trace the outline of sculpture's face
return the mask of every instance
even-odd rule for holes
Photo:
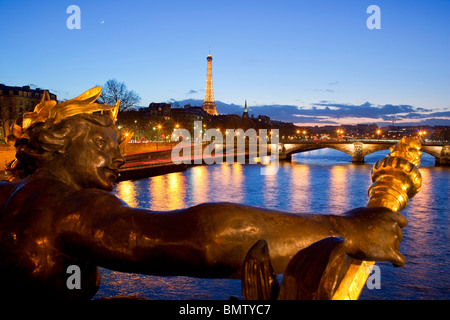
[[[111,127],[103,127],[93,124],[89,124],[89,129],[86,133],[75,138],[71,147],[65,157],[65,165],[74,182],[83,188],[98,188],[111,191],[114,183],[119,174],[119,168],[125,161],[119,150],[117,138]]]

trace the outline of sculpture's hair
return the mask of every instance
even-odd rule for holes
[[[88,132],[88,126],[93,124],[103,127],[111,127],[114,131],[120,144],[122,136],[110,116],[97,113],[87,114],[89,113],[82,113],[67,118],[56,124],[46,127],[41,123],[34,124],[24,131],[28,137],[17,140],[15,144],[16,150],[16,160],[9,166],[9,170],[15,179],[21,179],[34,173],[39,168],[43,166],[57,157],[62,156],[69,150],[73,140],[79,136]]]

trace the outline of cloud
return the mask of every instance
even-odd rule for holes
[[[335,91],[330,89],[313,89],[312,91],[320,92],[324,92],[335,93]]]
[[[380,125],[391,125],[393,120],[398,124],[403,124],[416,125],[420,124],[427,125],[450,125],[450,111],[447,109],[431,109],[403,104],[398,105],[388,104],[378,106],[368,102],[359,105],[349,104],[335,103],[325,100],[323,100],[309,107],[292,105],[279,105],[275,104],[254,106],[248,105],[248,113],[255,116],[262,115],[268,116],[272,119],[287,122],[291,122],[300,125],[333,125],[346,124],[369,123],[376,123]],[[242,115],[244,106],[229,104],[218,101],[216,101],[218,114],[235,114]],[[192,105],[202,106],[203,100],[189,100],[179,101],[180,105],[189,103]]]
[[[334,81],[332,82],[331,82],[327,85],[336,85],[340,83],[339,81]]]
[[[192,89],[188,91],[187,94],[187,95],[191,95],[199,92],[195,90],[193,90]]]
[[[249,112],[253,112],[256,114],[264,114],[269,116],[273,119],[300,124],[303,123],[331,124],[382,123],[390,123],[395,120],[398,123],[412,123],[416,124],[423,123],[425,124],[436,123],[436,125],[450,125],[450,111],[435,110],[407,105],[397,105],[389,104],[377,106],[367,102],[360,105],[344,104],[333,103],[325,101],[322,101],[309,108],[293,106],[294,105],[270,105],[254,107],[249,107]]]
[[[338,104],[326,102],[325,103],[321,102],[314,105],[311,110],[319,114],[339,118],[347,117],[376,118],[390,119],[394,115],[400,117],[408,114],[415,115],[422,114],[433,110],[422,108],[416,108],[410,105],[396,105],[388,104],[381,106],[376,106],[368,102],[366,102],[360,105],[342,104]],[[323,108],[317,108],[319,107],[325,107]]]

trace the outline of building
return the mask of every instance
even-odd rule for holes
[[[189,103],[182,108],[175,108],[171,109],[171,115],[173,120],[180,123],[192,123],[195,121],[202,121],[207,119],[209,115],[209,113],[202,107],[191,106]]]
[[[171,104],[167,103],[150,103],[148,109],[152,118],[160,118],[166,120],[170,120],[171,110]],[[139,110],[142,111],[143,107]]]
[[[270,123],[270,117],[268,116],[262,115],[258,115],[258,122],[261,124],[266,124]]]
[[[35,106],[40,102],[45,91],[44,89],[37,88],[32,90],[30,86],[8,86],[4,84],[0,84],[0,129],[0,139],[4,140],[4,137],[8,135],[11,124],[25,113],[33,111]],[[49,92],[50,98],[53,100],[57,100],[57,95]]]

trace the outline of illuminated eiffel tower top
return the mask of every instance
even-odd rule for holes
[[[205,111],[212,115],[217,115],[216,106],[214,100],[213,90],[212,79],[212,57],[210,53],[207,57],[207,73],[206,86],[205,97],[204,101],[203,106],[202,106]]]

